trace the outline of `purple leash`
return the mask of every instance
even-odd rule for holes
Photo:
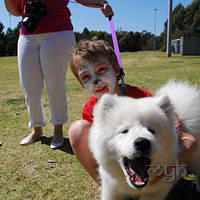
[[[113,17],[109,17],[109,22],[112,35],[112,37],[114,48],[118,63],[120,67],[120,74],[118,78],[122,79],[121,80],[122,87],[124,95],[126,94],[126,86],[124,81],[124,77],[125,75],[123,70],[123,66],[122,63],[119,49],[118,42],[115,30],[114,25],[112,18]]]

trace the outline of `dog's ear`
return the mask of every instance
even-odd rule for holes
[[[108,114],[111,109],[114,108],[115,104],[116,106],[117,100],[116,102],[117,95],[111,94],[107,94],[109,93],[105,94],[99,99],[99,100],[94,109],[94,117],[95,117],[100,114],[103,118],[106,114]]]
[[[169,95],[163,94],[156,97],[157,98],[157,102],[159,106],[166,114],[166,115],[170,115],[174,110],[170,100],[168,96]]]
[[[110,94],[106,93],[108,94],[104,94],[100,99],[98,102],[96,108],[97,106],[104,111],[106,111],[106,112],[112,108],[113,108],[115,103],[116,103],[116,100],[115,100],[117,96],[118,95]]]

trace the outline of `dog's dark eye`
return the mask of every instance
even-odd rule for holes
[[[149,129],[147,130],[153,134],[156,134],[155,130],[151,128],[147,128]]]
[[[129,132],[128,131],[130,130],[126,129],[121,132],[121,133],[125,134]]]

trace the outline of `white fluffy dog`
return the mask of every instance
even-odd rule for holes
[[[99,172],[102,184],[102,200],[123,200],[127,197],[139,197],[140,200],[164,200],[174,183],[174,179],[180,177],[174,177],[185,173],[185,165],[193,173],[200,177],[200,147],[197,151],[184,166],[176,166],[176,171],[167,172],[166,169],[169,165],[173,165],[177,164],[177,158],[181,148],[181,144],[176,131],[177,121],[177,114],[181,121],[182,129],[193,134],[197,141],[200,141],[200,94],[196,87],[190,85],[186,82],[178,82],[171,80],[157,92],[154,97],[135,99],[128,97],[120,97],[116,95],[104,94],[95,107],[94,112],[94,121],[91,129],[89,138],[90,146],[92,152],[99,165]],[[161,176],[163,172],[165,176],[153,184],[151,184],[157,176]]]

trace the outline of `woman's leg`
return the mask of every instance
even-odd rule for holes
[[[25,98],[26,103],[30,121],[29,122],[29,127],[33,128],[33,130],[31,134],[23,140],[21,142],[22,145],[30,144],[31,143],[39,137],[42,133],[42,128],[40,128],[46,124],[46,122],[45,113],[42,101],[43,81],[43,77],[42,72],[40,66],[40,61],[38,51],[39,53],[39,47],[37,43],[37,37],[27,36],[20,36],[18,43],[18,61],[20,81],[22,88],[24,92]]]
[[[79,120],[79,121],[74,122],[69,129],[68,133],[70,142],[75,155],[79,161],[92,178],[100,185],[100,182],[98,172],[98,166],[89,148],[88,140],[89,132],[91,126],[88,121],[83,120]]]
[[[61,146],[64,142],[63,137],[63,132],[62,128],[63,124],[67,121],[68,116],[67,115],[67,111],[66,88],[65,86],[66,82],[66,74],[70,55],[73,47],[75,43],[74,34],[72,31],[64,31],[62,32],[52,33],[44,35],[43,40],[41,44],[40,51],[40,60],[44,77],[45,82],[47,87],[48,96],[50,105],[51,115],[52,116],[51,121],[55,127],[54,130],[54,137],[52,141],[54,148]]]

